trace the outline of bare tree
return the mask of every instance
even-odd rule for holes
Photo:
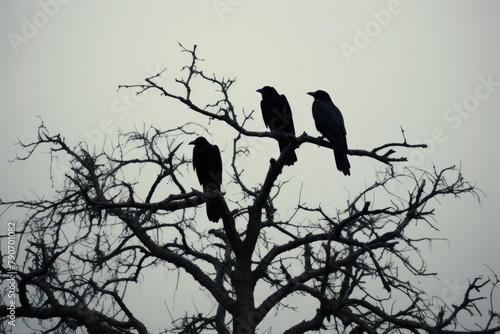
[[[9,305],[8,288],[2,291],[1,330],[7,333],[11,314],[17,318],[38,319],[45,333],[66,333],[84,327],[88,333],[151,333],[125,302],[129,285],[139,284],[144,270],[162,265],[186,272],[212,297],[217,306],[212,312],[188,314],[165,325],[165,333],[255,333],[262,320],[283,307],[296,295],[307,296],[316,308],[311,317],[290,322],[287,334],[330,329],[347,333],[462,333],[466,332],[491,333],[500,331],[499,318],[491,303],[487,315],[478,310],[478,301],[492,298],[492,292],[498,283],[497,276],[472,278],[460,304],[448,305],[426,295],[411,278],[437,275],[428,271],[420,252],[421,244],[431,241],[429,237],[412,237],[409,227],[416,224],[423,230],[435,228],[433,201],[444,196],[458,197],[467,194],[479,199],[477,190],[463,178],[459,169],[452,167],[427,171],[406,166],[395,171],[391,166],[405,163],[404,151],[426,146],[408,143],[403,134],[402,141],[381,145],[370,150],[350,149],[349,155],[362,157],[356,162],[372,159],[386,166],[371,185],[348,201],[344,209],[335,211],[300,199],[292,215],[281,214],[275,204],[287,185],[280,178],[285,162],[293,150],[304,150],[312,145],[332,149],[330,143],[304,133],[296,137],[289,134],[251,131],[246,128],[254,113],[235,110],[228,91],[236,80],[207,75],[200,68],[196,48],[181,48],[190,56],[190,64],[184,68],[184,77],[175,81],[182,89],[180,95],[157,83],[162,73],[146,78],[144,84],[120,86],[120,89],[136,89],[138,94],[155,91],[234,131],[230,161],[226,161],[225,177],[231,191],[216,194],[223,202],[222,224],[216,225],[207,233],[198,230],[196,222],[206,218],[203,210],[195,210],[208,199],[202,191],[187,188],[185,180],[190,174],[190,158],[179,153],[180,146],[208,128],[196,123],[188,123],[166,130],[153,127],[120,134],[112,146],[99,152],[83,143],[71,148],[62,136],[50,134],[42,121],[35,141],[20,144],[25,153],[17,160],[26,160],[45,147],[50,151],[53,163],[69,157],[70,167],[54,197],[2,201],[2,206],[26,209],[26,217],[16,222],[15,234],[19,247],[25,249],[14,268],[8,267],[9,253],[2,253],[1,280],[15,279],[19,301],[14,310]],[[251,141],[260,138],[287,138],[291,143],[277,159],[272,159],[260,184],[246,184],[241,161],[250,150],[243,140]],[[194,91],[200,82],[214,85],[219,98],[204,105],[194,99]],[[465,328],[460,318],[463,313],[481,317],[485,322],[475,328]],[[386,198],[383,206],[377,207],[367,199]],[[257,289],[268,293],[262,301],[256,302]],[[392,191],[394,183],[406,189],[404,195]],[[166,188],[169,195],[160,199]]]

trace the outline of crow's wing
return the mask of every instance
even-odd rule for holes
[[[314,100],[312,109],[313,111],[313,116],[317,130],[331,142],[334,148],[339,150],[346,153],[347,149],[346,132],[343,119],[339,109],[331,102],[319,100]]]
[[[217,145],[211,145],[211,150],[210,155],[212,159],[212,161],[210,171],[211,175],[210,175],[213,182],[217,187],[218,191],[219,190],[221,189],[222,179],[222,163],[220,151]]]
[[[263,98],[260,103],[263,119],[266,126],[266,128],[270,128],[270,124],[272,124],[273,114],[273,108],[272,101],[268,99]]]
[[[283,131],[287,133],[289,133],[295,135],[295,131],[294,126],[292,113],[291,108],[285,95],[280,95],[279,99],[280,103],[279,103],[281,110],[281,120],[283,127]]]
[[[220,190],[220,186],[222,182],[222,162],[219,147],[208,143],[200,146],[195,146],[193,150],[193,166],[197,174],[199,182],[205,187],[211,187]]]

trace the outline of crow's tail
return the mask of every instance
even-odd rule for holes
[[[337,168],[339,171],[343,172],[344,175],[350,175],[350,164],[348,160],[347,154],[338,150],[334,150],[334,154]]]
[[[285,165],[291,166],[292,165],[297,161],[297,157],[295,151],[295,149],[288,158],[286,162],[285,161]],[[278,140],[279,145],[280,149],[280,152],[283,152],[288,145],[289,143],[289,141],[281,139],[282,140]]]
[[[204,187],[204,191],[206,198],[207,196],[206,208],[208,219],[216,224],[220,220],[224,207],[222,200],[221,194],[220,193],[220,189],[214,189],[210,187]]]

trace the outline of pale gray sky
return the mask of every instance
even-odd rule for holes
[[[126,130],[144,124],[167,129],[187,119],[200,119],[196,115],[154,93],[148,93],[146,99],[136,100],[132,91],[117,90],[117,85],[140,83],[143,78],[167,67],[164,83],[170,86],[188,57],[179,53],[178,41],[188,46],[196,44],[206,72],[237,77],[232,97],[237,109],[258,110],[252,129],[264,129],[258,108],[261,96],[254,91],[265,85],[272,85],[287,96],[293,109],[297,133],[317,134],[311,115],[311,99],[305,92],[318,89],[326,89],[343,112],[351,148],[370,149],[385,142],[401,140],[400,126],[404,127],[408,141],[424,140],[430,144],[430,149],[411,154],[410,164],[428,169],[433,162],[439,169],[454,164],[461,164],[464,176],[485,193],[481,207],[470,197],[436,203],[436,216],[440,232],[433,234],[451,241],[434,244],[427,257],[430,268],[443,274],[431,288],[438,295],[446,290],[448,282],[465,282],[479,273],[487,273],[484,263],[500,272],[498,235],[500,231],[496,209],[500,200],[498,162],[500,87],[500,44],[498,40],[500,3],[493,1],[385,1],[357,2],[335,1],[296,2],[288,1],[151,1],[147,2],[111,1],[95,3],[55,0],[42,0],[34,2],[2,1],[0,5],[0,100],[3,118],[1,124],[0,198],[13,199],[35,192],[42,195],[50,186],[47,156],[36,157],[32,162],[8,164],[18,150],[13,144],[19,138],[27,141],[34,138],[40,116],[53,133],[60,132],[72,146],[81,141],[103,142],[95,134],[104,121],[108,138],[113,138],[119,129]],[[295,177],[290,189],[298,190],[304,184],[303,195],[316,204],[333,192],[340,209],[349,193],[351,197],[372,181],[379,164],[366,158],[351,157],[351,177],[345,177],[335,170],[331,154],[310,145],[301,147],[298,153],[299,163],[287,170],[283,177]],[[261,182],[262,169],[278,147],[270,141],[248,165],[248,178]],[[211,139],[223,149],[231,137],[231,133],[219,131]],[[298,198],[292,195],[288,201],[294,205]],[[318,171],[318,164],[328,167]],[[313,170],[311,178],[303,176]]]

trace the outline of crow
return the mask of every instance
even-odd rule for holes
[[[216,192],[220,192],[222,180],[222,163],[220,151],[217,145],[212,145],[203,137],[199,137],[188,144],[193,145],[193,167],[197,174],[199,182],[203,186],[203,190],[207,198],[206,207],[208,219],[214,223],[218,222],[221,217],[223,207],[221,201]]]
[[[262,94],[262,99],[260,104],[265,125],[272,131],[279,133],[287,133],[295,135],[292,113],[290,106],[284,94],[279,94],[276,89],[270,86],[266,86],[256,91]],[[286,165],[291,166],[297,161],[297,157],[294,151],[293,151],[285,163]],[[278,142],[281,153],[286,148],[289,143],[287,139],[279,138]]]
[[[335,106],[328,93],[322,90],[318,90],[313,92],[306,93],[314,97],[314,101],[312,105],[312,110],[313,116],[317,130],[332,143],[337,169],[346,175],[350,175],[350,164],[347,155],[348,146],[347,148],[346,132],[343,117],[337,106]]]

